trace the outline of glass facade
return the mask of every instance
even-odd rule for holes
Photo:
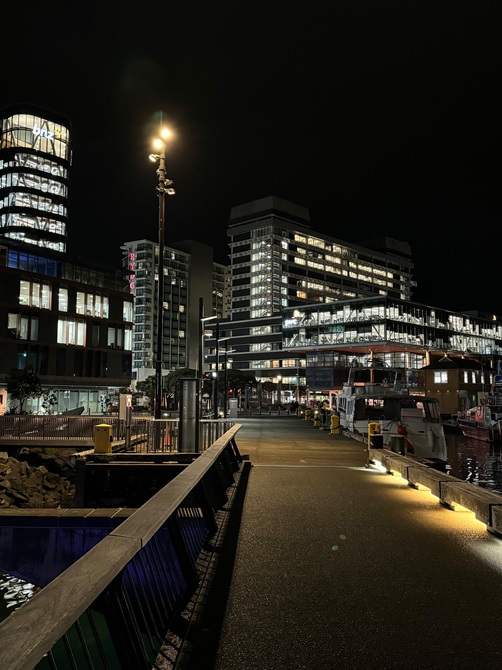
[[[0,121],[0,236],[21,241],[63,253],[66,249],[68,214],[68,185],[71,156],[69,122],[61,117],[57,117],[34,110],[21,112],[3,110]]]
[[[156,348],[156,328],[157,322],[156,309],[158,254],[158,244],[147,240],[128,242],[123,248],[126,252],[124,263],[127,267],[130,293],[134,296],[133,368],[136,379],[142,380],[155,372]],[[167,370],[186,367],[186,331],[189,267],[189,255],[166,247],[164,253],[164,293],[163,316],[163,351],[164,367]]]
[[[386,298],[369,298],[350,301],[343,301],[330,305],[312,305],[284,311],[282,328],[283,338],[283,349],[308,348],[337,348],[376,347],[383,344],[394,349],[413,349],[431,352],[452,352],[459,355],[502,356],[502,322],[466,313],[456,313],[419,304]]]

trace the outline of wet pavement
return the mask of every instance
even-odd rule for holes
[[[178,663],[181,670],[301,670],[390,668],[432,670],[502,667],[502,538],[492,534],[468,512],[455,512],[440,505],[428,491],[417,491],[404,480],[367,466],[365,444],[314,427],[297,416],[266,416],[241,419],[237,442],[241,454],[250,457],[236,493],[214,577],[208,589],[203,614],[190,631],[190,641]]]

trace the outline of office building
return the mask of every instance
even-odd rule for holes
[[[80,407],[84,413],[100,413],[106,410],[107,400],[121,388],[129,388],[131,383],[133,303],[121,271],[75,260],[67,255],[69,176],[71,165],[71,131],[68,119],[49,110],[23,104],[9,107],[0,112],[0,279],[2,290],[0,309],[0,412],[10,411],[16,408],[7,397],[5,382],[12,372],[31,366],[39,377],[46,395],[51,397],[51,411],[59,413]],[[28,411],[41,411],[43,398],[32,398],[24,409]]]
[[[0,237],[21,241],[58,252],[64,252],[66,248],[68,217],[68,191],[71,160],[70,123],[66,118],[52,112],[27,105],[19,105],[4,109],[0,114]]]
[[[1,413],[15,409],[16,403],[8,404],[5,384],[12,371],[31,366],[40,379],[44,392],[52,397],[54,413],[60,413],[81,407],[83,413],[100,413],[105,411],[108,400],[121,389],[130,387],[132,372],[132,332],[133,302],[129,293],[125,290],[122,273],[71,260],[66,255],[11,240],[1,240],[0,245],[0,280],[2,288],[2,299],[0,307],[0,395],[2,399]],[[24,409],[28,411],[41,411],[43,398],[31,399]]]

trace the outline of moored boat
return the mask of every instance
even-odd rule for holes
[[[337,397],[337,409],[342,430],[354,436],[367,440],[369,423],[378,422],[383,440],[383,446],[390,448],[393,436],[403,436],[407,454],[436,462],[440,466],[445,465],[447,461],[447,446],[438,402],[436,398],[410,393],[403,380],[404,370],[371,364],[367,367],[354,367],[349,369],[349,378],[341,392]]]
[[[464,436],[470,438],[492,443],[502,443],[502,374],[497,374],[494,378],[490,393],[481,400],[480,404],[457,414],[457,418],[458,424]]]

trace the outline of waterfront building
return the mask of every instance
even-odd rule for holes
[[[0,111],[0,278],[2,289],[0,312],[0,413],[11,409],[4,382],[11,372],[31,366],[40,378],[45,392],[51,397],[53,410],[58,413],[83,407],[85,413],[100,413],[106,410],[107,400],[121,388],[129,388],[131,383],[133,302],[121,271],[74,259],[67,255],[69,180],[72,158],[70,121],[60,114],[31,105],[19,104]],[[27,411],[41,411],[43,399],[34,399],[28,402]]]
[[[28,105],[16,105],[0,111],[0,237],[21,241],[58,252],[65,252],[67,239],[69,172],[71,163],[70,121],[64,117],[51,111]]]
[[[232,349],[233,367],[251,372],[261,382],[280,380],[284,393],[284,399],[291,399],[298,386],[305,386],[305,353],[299,349],[294,352],[284,350],[282,344],[282,311],[287,308],[315,303],[330,304],[343,300],[379,295],[409,300],[414,286],[411,250],[407,243],[388,238],[375,239],[364,244],[353,244],[311,229],[308,209],[277,197],[271,196],[232,208],[227,233],[229,238],[231,283],[231,317],[220,325],[219,334]],[[208,338],[209,354],[207,359],[212,369],[216,368],[216,341]]]
[[[326,397],[338,392],[347,378],[349,366],[363,365],[371,354],[390,367],[403,368],[409,388],[439,398],[442,413],[452,413],[477,404],[490,385],[492,379],[502,360],[502,322],[491,315],[474,312],[457,313],[447,310],[393,298],[376,296],[325,304],[314,304],[285,308],[282,313],[282,350],[293,358],[304,354],[306,361],[306,383],[313,394]]]
[[[45,392],[52,397],[54,412],[59,413],[81,407],[84,413],[101,413],[106,411],[107,400],[121,389],[130,387],[132,372],[132,334],[133,302],[121,272],[74,260],[63,254],[13,240],[4,239],[0,243],[0,281],[2,288],[2,300],[0,306],[0,379],[1,413],[15,408],[8,405],[5,382],[12,370],[31,366],[39,377]],[[30,400],[25,410],[37,412],[42,410],[43,398]]]
[[[201,318],[215,316],[220,320],[227,318],[229,303],[229,271],[225,266],[213,261],[213,248],[191,240],[178,242],[175,246],[164,246],[164,279],[163,330],[163,369],[165,374],[172,370],[183,368],[198,370],[201,342],[200,334]],[[158,243],[144,239],[127,242],[122,246],[125,269],[128,277],[130,293],[134,300],[133,361],[133,380],[142,381],[155,374],[156,346],[158,259]]]

